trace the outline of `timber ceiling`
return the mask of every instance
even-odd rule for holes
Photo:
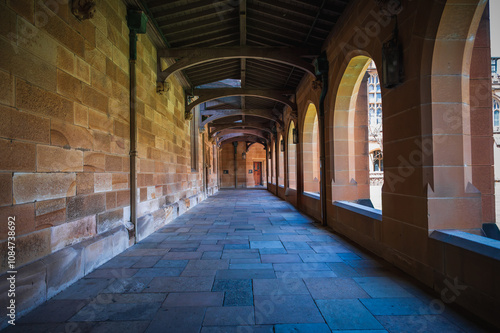
[[[234,86],[227,86],[232,89],[230,94],[222,94],[220,98],[211,99],[209,103],[200,104],[203,124],[209,124],[209,131],[219,142],[228,139],[235,140],[235,130],[249,128],[250,124],[253,131],[242,131],[241,140],[246,141],[256,130],[265,138],[269,138],[270,129],[280,123],[279,116],[285,106],[281,98],[291,99],[304,75],[310,75],[313,59],[320,54],[322,45],[347,6],[348,0],[169,0],[143,0],[142,4],[168,44],[164,53],[159,52],[159,56],[177,61],[170,70],[175,67],[186,79],[187,84],[185,88],[188,95],[196,90],[198,96],[213,96],[208,90],[214,82],[230,79],[241,80],[241,90],[248,90],[246,94],[233,95]],[[244,49],[239,56],[233,54],[229,56],[223,51],[216,57],[203,57],[208,54],[206,50],[223,49],[232,51],[239,48]],[[261,56],[260,49],[271,49],[278,50],[283,54],[273,57]],[[202,60],[190,63],[188,57],[201,56]],[[294,56],[293,61],[288,61],[287,55]],[[297,49],[308,51],[294,54]],[[261,97],[258,93],[259,89],[265,92]],[[259,56],[254,56],[253,50],[257,50]],[[229,123],[236,125],[228,130]],[[164,80],[170,73],[158,79]],[[220,84],[213,88],[221,89]],[[230,135],[221,135],[230,131]],[[263,126],[260,130],[255,126]]]

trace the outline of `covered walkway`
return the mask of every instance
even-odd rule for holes
[[[201,203],[150,236],[109,261],[23,318],[6,332],[276,332],[378,332],[482,332],[479,327],[450,309],[403,273],[300,213],[290,204],[263,190],[229,190],[220,192]]]

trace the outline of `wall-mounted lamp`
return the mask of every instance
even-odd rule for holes
[[[282,152],[286,151],[285,150],[285,143],[283,139],[282,139],[280,143],[281,151]]]
[[[398,28],[397,15],[396,20],[393,36],[390,40],[383,44],[382,53],[382,83],[383,87],[388,88],[393,88],[397,86],[403,82],[404,77],[403,54],[402,47],[399,42],[398,33]]]
[[[242,159],[245,160],[246,160],[246,152],[243,152],[242,155]]]
[[[293,144],[297,144],[299,143],[299,139],[298,130],[299,129],[295,128],[292,130]]]

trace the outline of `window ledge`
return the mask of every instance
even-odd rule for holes
[[[436,230],[431,233],[429,237],[438,241],[471,251],[480,255],[500,261],[500,241],[480,236],[457,230]]]
[[[277,185],[281,188],[284,188],[284,185]]]
[[[320,200],[320,194],[315,193],[311,192],[303,192],[303,195],[307,196],[314,199]]]
[[[345,201],[335,201],[333,204],[334,206],[342,208],[371,218],[380,221],[382,221],[382,211],[374,208],[369,207],[359,204],[351,202]]]

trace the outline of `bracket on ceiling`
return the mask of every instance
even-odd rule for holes
[[[170,90],[171,87],[170,82],[157,82],[156,91],[159,95],[162,95],[166,93]]]

